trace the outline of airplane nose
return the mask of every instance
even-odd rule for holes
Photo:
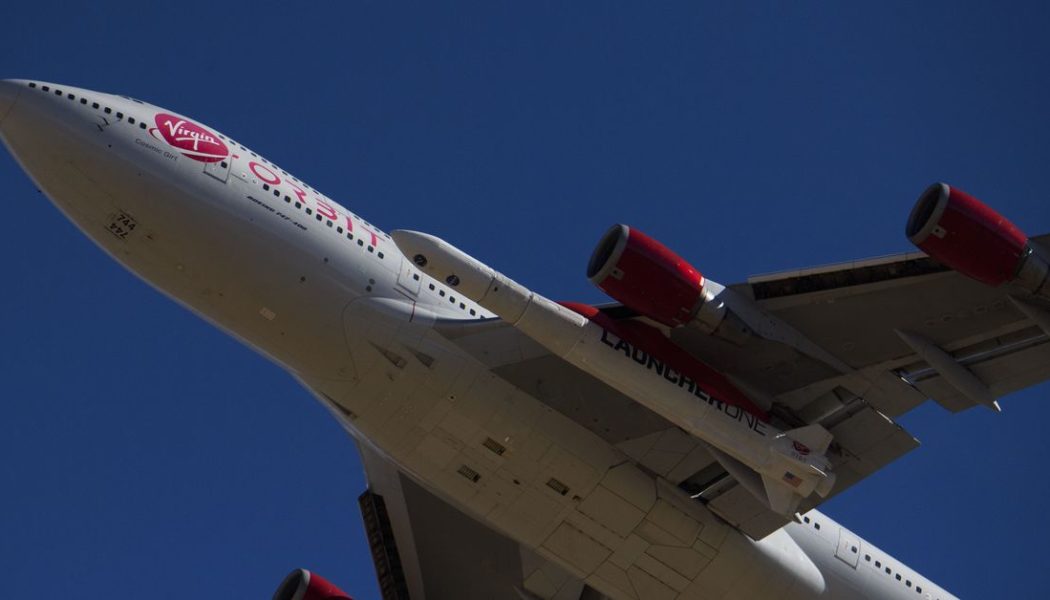
[[[0,124],[10,111],[22,90],[22,85],[12,80],[0,80]]]

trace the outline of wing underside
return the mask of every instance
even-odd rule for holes
[[[416,483],[369,445],[357,443],[370,487],[358,498],[382,596],[386,600],[401,600],[411,598],[556,598],[560,600],[602,600],[603,596],[562,569],[463,513]]]
[[[1050,378],[1050,338],[1037,319],[1040,311],[1050,316],[1050,302],[1041,299],[1012,297],[1007,289],[984,286],[947,269],[921,253],[896,256],[753,278],[727,288],[800,332],[817,353],[771,339],[741,347],[690,327],[670,329],[669,338],[689,353],[731,377],[742,388],[767,401],[775,424],[785,430],[818,423],[834,435],[828,454],[837,479],[829,499],[918,446],[918,441],[893,420],[930,398],[953,413],[970,408]],[[494,373],[621,449],[641,467],[680,487],[730,524],[757,539],[787,523],[742,486],[703,443],[626,396],[568,364],[502,321],[439,324],[439,331],[488,366]],[[601,309],[615,319],[646,319],[621,305],[609,305]],[[824,500],[813,495],[802,502],[802,512]],[[1036,244],[1047,244],[1050,235],[1032,238]]]

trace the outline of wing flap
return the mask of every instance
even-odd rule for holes
[[[737,529],[755,539],[761,539],[787,524],[789,520],[770,510],[751,493],[742,486],[738,485],[731,488],[714,500],[707,504],[709,509]]]
[[[863,408],[830,429],[836,444],[842,449],[839,461],[833,461],[834,470],[840,479],[846,479],[840,483],[847,486],[866,477],[920,445],[918,441],[899,425],[869,406]],[[834,493],[841,491],[837,482]],[[849,472],[857,476],[852,478]]]

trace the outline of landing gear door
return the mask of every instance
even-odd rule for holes
[[[855,569],[859,561],[860,544],[860,539],[844,528],[840,528],[840,533],[839,540],[836,551],[836,557]]]
[[[208,162],[204,164],[204,172],[207,174],[224,183],[228,182],[231,166],[231,157],[226,157],[219,161],[213,162]]]
[[[397,280],[397,289],[414,300],[417,297],[421,286],[421,275],[418,269],[416,269],[414,264],[405,257],[402,258]]]

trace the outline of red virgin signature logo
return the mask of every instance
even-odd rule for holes
[[[151,135],[155,138],[163,141],[179,150],[184,156],[197,161],[210,163],[219,161],[229,156],[229,151],[226,145],[216,135],[200,126],[179,117],[164,113],[160,113],[155,116],[156,127],[150,129]]]

